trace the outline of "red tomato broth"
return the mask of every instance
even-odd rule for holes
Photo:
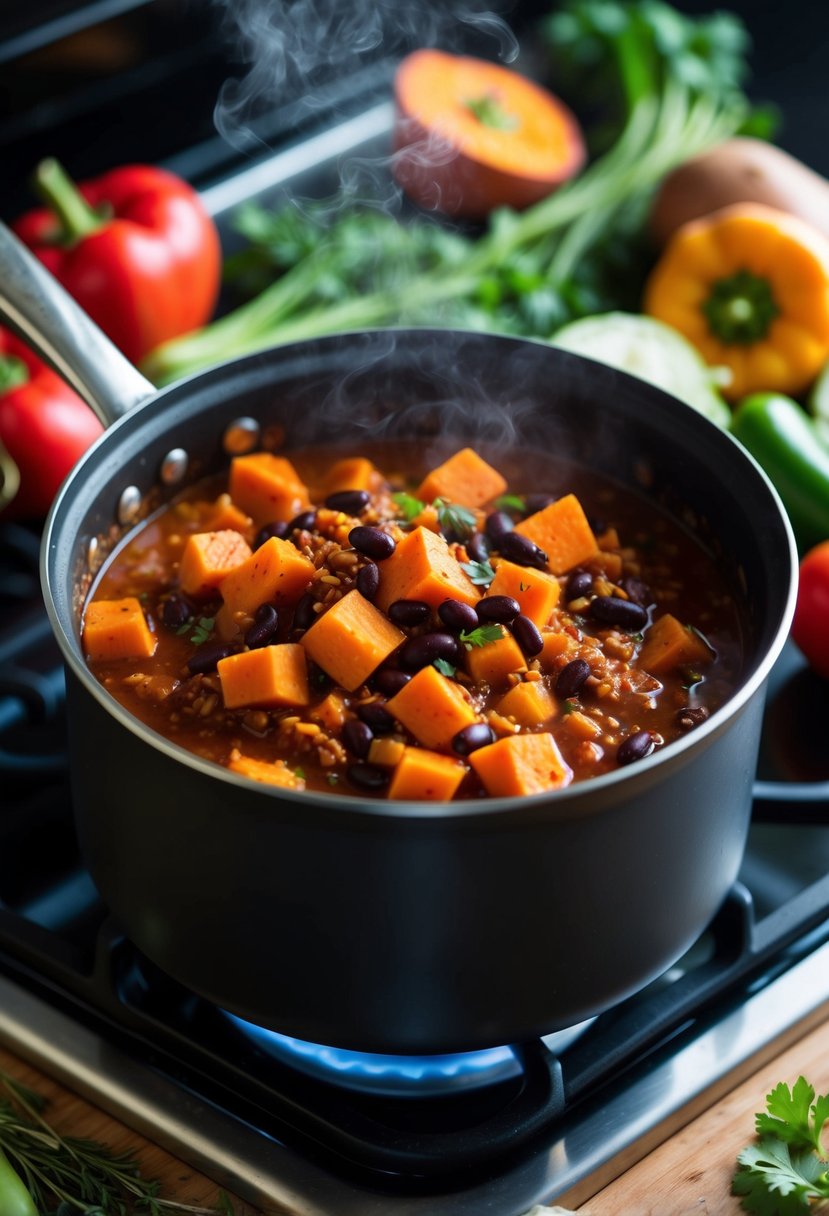
[[[587,780],[671,742],[706,719],[738,687],[743,659],[743,631],[739,609],[725,573],[704,546],[659,505],[602,475],[529,451],[489,454],[481,452],[506,479],[509,497],[544,492],[557,499],[575,493],[605,548],[577,566],[594,576],[589,594],[567,602],[568,570],[552,576],[559,588],[559,601],[541,632],[547,643],[541,656],[524,656],[524,669],[476,686],[466,668],[488,666],[492,643],[463,652],[453,679],[474,711],[473,722],[490,724],[493,741],[528,734],[548,734],[573,781]],[[467,754],[459,753],[448,739],[425,747],[398,719],[369,730],[371,754],[354,752],[392,696],[378,692],[377,672],[398,667],[399,648],[354,690],[337,686],[313,661],[308,664],[308,705],[225,707],[216,669],[192,675],[187,662],[223,641],[214,632],[223,597],[216,590],[191,603],[187,626],[165,624],[165,602],[179,594],[179,567],[188,537],[210,529],[227,477],[198,483],[133,531],[109,558],[91,594],[95,602],[137,597],[158,643],[151,658],[89,661],[93,674],[127,710],[153,730],[198,755],[226,766],[242,757],[248,766],[238,769],[258,780],[268,779],[256,765],[285,761],[276,783],[340,793],[385,797],[396,771],[410,770],[418,747],[425,755],[452,758],[464,769],[453,795],[446,764],[435,761],[422,781],[436,780],[434,797],[473,798],[510,791],[487,789]],[[383,475],[372,484],[370,508],[338,524],[323,513],[325,538],[306,529],[287,538],[314,563],[314,599],[325,607],[308,618],[312,624],[355,587],[357,572],[368,563],[347,541],[353,526],[378,524],[401,543],[413,525],[387,522],[402,516],[391,492],[412,494],[441,457],[414,444],[393,443],[361,449]],[[676,616],[699,654],[698,634],[705,638],[705,663],[684,662],[654,675],[637,664],[656,620]],[[647,587],[648,625],[633,631],[592,619],[588,605],[594,597],[630,598],[624,584],[635,592]],[[323,503],[325,479],[333,463],[354,453],[322,447],[287,454],[308,490],[312,509]],[[298,642],[306,631],[294,627],[295,601],[277,607],[279,625],[271,643],[277,647]],[[590,675],[570,696],[556,692],[561,671],[576,659],[588,663]],[[433,609],[427,621],[398,627],[407,640],[447,629]],[[507,669],[515,665],[513,633],[502,625]],[[255,548],[258,526],[231,522]],[[493,507],[473,507],[479,527]],[[625,743],[646,731],[648,747]],[[234,653],[247,652],[239,636],[230,642]],[[527,724],[519,726],[511,709],[516,703]],[[494,546],[490,557],[495,571],[502,560]],[[465,562],[469,554],[450,545],[450,552]],[[497,707],[511,693],[503,714]],[[517,524],[524,516],[512,509]]]

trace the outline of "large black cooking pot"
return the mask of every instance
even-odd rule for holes
[[[747,830],[767,674],[785,639],[793,607],[796,561],[790,529],[767,479],[734,441],[687,406],[638,380],[540,343],[467,333],[421,330],[348,334],[264,352],[208,371],[157,394],[4,233],[0,255],[5,272],[3,315],[73,381],[107,422],[120,415],[64,485],[47,524],[43,550],[43,591],[67,667],[75,813],[84,856],[103,897],[139,949],[171,976],[236,1014],[302,1039],[369,1051],[434,1052],[516,1041],[581,1021],[621,1000],[667,969],[703,931],[737,874]],[[744,609],[747,653],[741,687],[704,725],[635,766],[546,795],[441,804],[416,804],[265,788],[200,759],[135,722],[87,671],[78,636],[83,597],[104,555],[136,513],[170,497],[185,481],[216,469],[264,432],[283,434],[287,447],[320,440],[358,447],[365,437],[409,436],[426,445],[440,432],[466,442],[563,454],[676,506],[687,524],[717,550]]]

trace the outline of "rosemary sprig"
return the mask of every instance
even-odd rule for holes
[[[97,1141],[60,1136],[40,1114],[46,1105],[43,1097],[0,1070],[0,1087],[8,1096],[0,1099],[0,1148],[24,1184],[38,1210],[45,1213],[56,1202],[61,1215],[80,1212],[85,1216],[124,1216],[137,1209],[159,1216],[172,1212],[188,1213],[192,1216],[233,1216],[233,1205],[224,1193],[220,1194],[218,1207],[210,1208],[182,1203],[159,1196],[160,1181],[142,1177],[133,1153],[116,1153]]]

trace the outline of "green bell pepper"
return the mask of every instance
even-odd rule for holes
[[[731,432],[757,461],[766,473],[779,494],[791,522],[801,554],[829,536],[829,449],[820,437],[812,420],[796,401],[777,393],[756,393],[740,402],[731,420]]]
[[[38,1216],[38,1212],[32,1199],[19,1176],[12,1166],[2,1149],[0,1149],[0,1213],[4,1216]]]

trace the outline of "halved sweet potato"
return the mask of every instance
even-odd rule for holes
[[[491,62],[426,48],[410,54],[401,63],[394,78],[397,115],[394,136],[395,156],[391,171],[404,190],[420,207],[480,220],[496,207],[508,206],[518,210],[540,200],[579,171],[585,160],[585,145],[578,123],[567,107],[551,93],[514,71]]]

